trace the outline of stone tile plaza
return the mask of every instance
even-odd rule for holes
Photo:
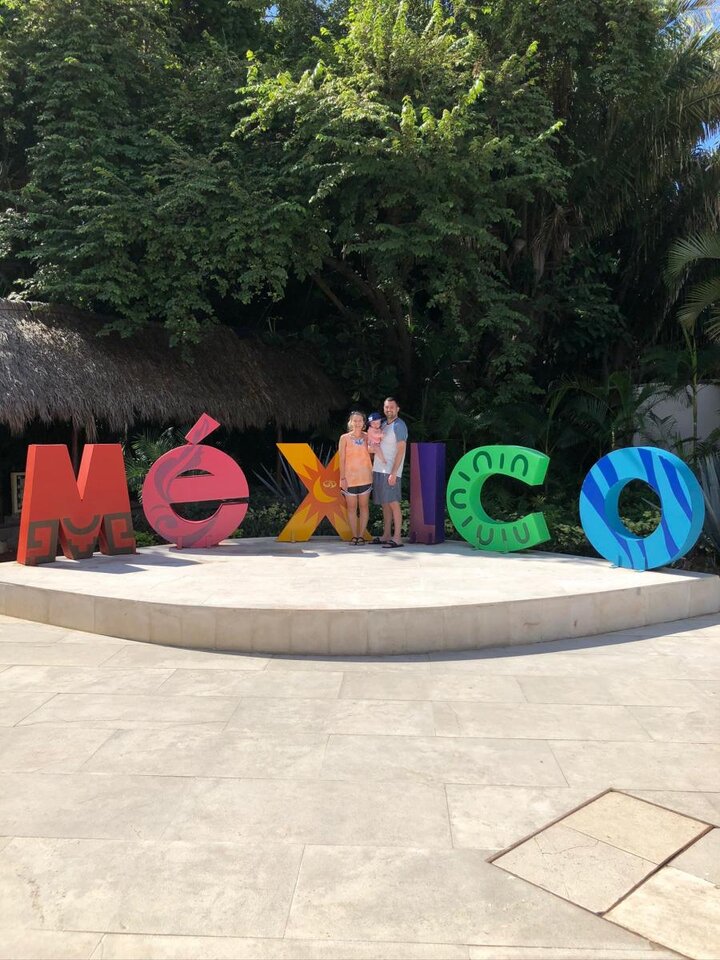
[[[38,568],[5,565],[0,631],[0,956],[10,958],[463,958],[467,960],[650,960],[720,957],[720,622],[717,578],[694,574],[613,570],[606,562],[537,554],[483,557],[458,543],[396,551],[358,550],[320,538],[300,545],[237,541],[209,551],[150,549],[133,556],[57,562]],[[343,586],[372,577],[371,563],[381,583],[403,582],[407,590],[393,615],[391,589],[377,591],[362,631],[348,629],[353,597]],[[493,599],[483,595],[484,563],[502,567]],[[274,610],[262,583],[281,584]],[[393,622],[385,631],[370,615],[379,611]],[[414,608],[425,620],[424,630],[407,618]],[[443,558],[451,575],[436,573]]]

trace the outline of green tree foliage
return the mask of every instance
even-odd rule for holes
[[[29,274],[21,292],[91,306],[106,304],[117,309],[132,322],[144,317],[138,294],[140,265],[135,254],[142,228],[143,167],[159,158],[153,135],[155,110],[172,84],[173,62],[166,41],[163,10],[155,4],[129,2],[121,5],[107,0],[74,3],[34,0],[12,6],[11,55],[1,58],[6,89],[23,108],[19,118],[28,148],[13,170],[14,204],[1,223],[4,242],[18,250]],[[16,127],[7,136],[19,136]]]
[[[251,70],[243,104],[252,110],[235,132],[266,164],[268,220],[280,203],[295,211],[296,273],[308,276],[340,318],[346,349],[360,365],[368,353],[395,366],[404,393],[442,369],[451,380],[453,366],[462,361],[481,371],[470,387],[483,390],[483,403],[494,394],[506,400],[528,387],[524,315],[518,311],[497,265],[504,249],[498,233],[514,220],[517,207],[533,202],[538,190],[560,195],[565,177],[550,144],[556,128],[546,98],[527,80],[533,51],[497,62],[468,27],[446,17],[439,2],[417,24],[408,6],[389,0],[365,0],[350,10],[347,33],[339,39],[326,38],[319,63],[295,80],[290,72],[267,77],[260,66]]]
[[[0,239],[12,264],[25,262],[25,272],[18,285],[23,296],[66,302],[117,315],[116,326],[126,335],[150,320],[164,321],[178,343],[199,339],[203,324],[216,321],[223,298],[230,293],[244,300],[269,287],[278,292],[286,275],[287,243],[278,248],[266,242],[253,217],[252,191],[233,154],[231,105],[236,87],[245,79],[245,61],[218,37],[189,30],[193,4],[182,10],[149,0],[30,0],[12,9],[13,19],[3,40],[15,57],[3,62],[7,95],[25,104],[23,135],[29,144],[24,167],[14,172],[10,208],[0,220]],[[182,43],[180,29],[191,32],[192,39]],[[6,136],[19,138],[13,127]]]
[[[720,224],[720,154],[697,146],[720,122],[720,39],[709,18],[710,0],[399,0],[284,0],[271,6],[251,0],[0,0],[0,293],[71,303],[114,316],[113,325],[128,336],[145,323],[164,323],[178,345],[195,342],[213,322],[233,323],[282,341],[309,340],[328,371],[345,384],[349,397],[368,400],[399,389],[417,435],[452,439],[461,447],[492,438],[517,439],[576,458],[589,430],[603,448],[631,429],[633,383],[648,347],[684,345],[673,308],[687,293],[682,280],[668,289],[661,273],[673,240],[717,231]],[[597,402],[597,422],[577,412]]]
[[[706,124],[716,130],[720,113],[719,37],[709,18],[710,0],[601,0],[589,4],[565,0],[505,0],[484,5],[481,29],[512,48],[531,39],[538,41],[537,80],[551,99],[554,113],[563,122],[557,150],[569,175],[567,194],[560,204],[550,197],[524,212],[520,229],[510,242],[521,251],[513,265],[513,281],[528,293],[536,324],[539,352],[561,361],[546,368],[548,376],[565,371],[567,363],[594,362],[606,376],[613,367],[633,362],[645,342],[657,336],[671,307],[660,269],[670,242],[689,225],[720,219],[720,161],[696,148]]]

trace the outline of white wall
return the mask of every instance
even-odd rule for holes
[[[689,391],[682,391],[675,396],[658,400],[649,404],[648,410],[662,421],[668,418],[664,424],[656,425],[648,417],[644,431],[634,436],[633,441],[634,445],[651,445],[673,450],[674,438],[686,439],[692,437],[692,410]],[[720,386],[713,384],[701,384],[698,389],[698,438],[703,441],[715,430],[720,427]]]

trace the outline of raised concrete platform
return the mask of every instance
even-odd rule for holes
[[[374,546],[352,547],[333,538],[316,538],[306,543],[281,544],[271,539],[233,540],[211,550],[179,550],[166,546],[142,549],[134,557],[97,557],[81,562],[62,560],[37,568],[8,563],[0,566],[0,614],[133,640],[224,651],[345,655],[421,653],[556,640],[621,630],[720,611],[720,577],[671,570],[638,572],[613,568],[607,561],[533,552],[506,555],[481,553],[461,542],[387,550]]]

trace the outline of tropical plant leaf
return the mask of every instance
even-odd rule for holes
[[[707,233],[684,239],[678,239],[672,246],[668,255],[667,275],[670,280],[675,280],[699,260],[706,259],[720,259],[720,234],[712,233]]]

